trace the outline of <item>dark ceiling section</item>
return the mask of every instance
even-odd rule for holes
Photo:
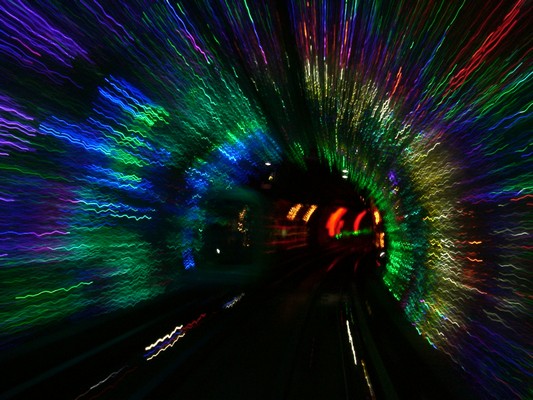
[[[308,160],[305,169],[290,163],[283,163],[278,167],[273,170],[274,177],[270,191],[270,196],[290,200],[294,202],[321,205],[336,205],[357,208],[357,209],[365,207],[365,201],[361,194],[356,191],[354,185],[343,177],[342,171],[330,171],[325,165],[313,160]]]

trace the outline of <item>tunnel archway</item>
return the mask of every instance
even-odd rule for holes
[[[268,198],[285,200],[308,211],[313,204],[318,207],[310,220],[284,221],[289,230],[312,233],[299,243],[326,244],[355,224],[363,209],[373,216],[374,245],[384,250],[381,281],[400,306],[403,314],[428,345],[455,361],[487,396],[524,397],[532,390],[527,382],[530,302],[531,110],[530,10],[524,0],[487,5],[483,0],[463,3],[368,1],[238,1],[230,6],[226,1],[116,3],[15,1],[0,5],[0,77],[0,279],[7,285],[0,295],[3,348],[10,348],[66,321],[90,321],[158,300],[180,287],[186,274],[203,268],[204,252],[217,256],[207,241],[228,231],[211,232],[213,218],[236,218],[233,211],[246,206],[240,199],[228,211],[209,209],[217,196],[228,199],[238,190],[253,190]],[[344,207],[329,227],[329,218]]]

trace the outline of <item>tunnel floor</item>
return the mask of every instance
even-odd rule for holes
[[[199,398],[206,399],[229,398],[235,399],[328,398],[366,398],[367,389],[364,376],[355,369],[346,338],[346,318],[344,305],[347,301],[347,276],[353,266],[345,262],[341,266],[336,262],[330,264],[331,269],[319,268],[315,265],[302,265],[301,269],[289,276],[270,285],[268,292],[263,292],[224,322],[225,328],[212,344],[190,365],[180,366],[155,375],[153,385],[148,383],[147,387],[155,386],[153,393],[145,395],[157,398]],[[134,398],[143,398],[145,393],[136,393]],[[131,394],[127,388],[123,395]]]
[[[403,399],[477,398],[456,372],[419,338],[410,336],[409,329],[375,278],[359,271],[369,260],[361,250],[334,248],[318,254],[289,253],[278,257],[276,272],[265,282],[248,286],[230,285],[203,286],[156,309],[146,310],[141,314],[127,314],[96,329],[44,344],[13,360],[12,369],[5,376],[13,385],[5,391],[2,398],[33,398],[37,397],[90,399]]]

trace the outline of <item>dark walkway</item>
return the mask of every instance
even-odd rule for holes
[[[64,340],[59,337],[47,347],[31,351],[14,361],[27,363],[16,365],[5,375],[13,385],[4,395],[11,394],[13,398],[146,399],[415,399],[466,398],[470,395],[445,361],[427,349],[422,339],[410,336],[411,331],[374,275],[368,273],[368,262],[360,252],[332,251],[313,255],[290,253],[279,259],[277,272],[260,285],[218,284],[199,277],[201,285],[187,284],[195,289],[137,313],[110,320],[105,324],[72,335]]]

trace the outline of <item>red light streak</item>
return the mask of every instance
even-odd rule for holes
[[[339,207],[336,211],[331,214],[326,225],[326,228],[330,237],[334,237],[335,235],[339,234],[343,224],[342,217],[347,213],[347,209],[343,207]]]

